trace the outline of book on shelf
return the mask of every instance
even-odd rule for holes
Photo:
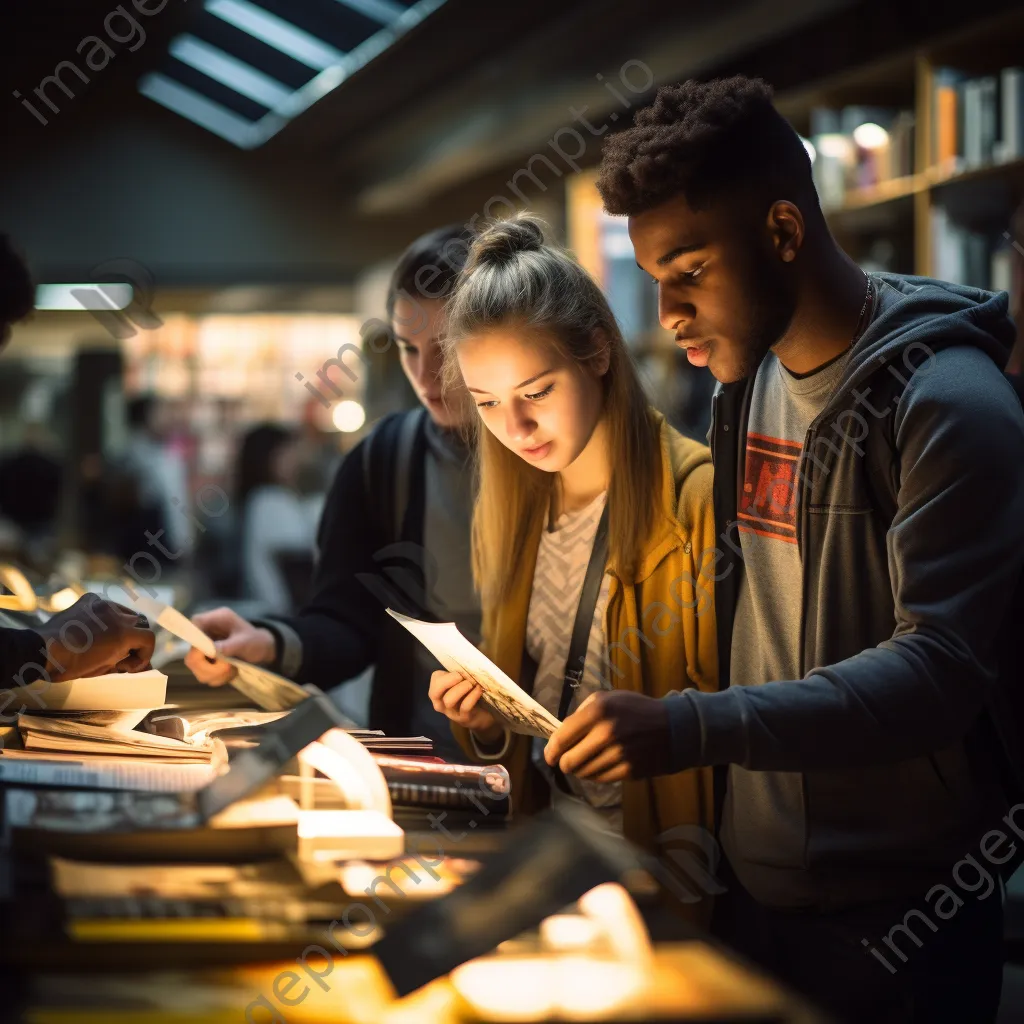
[[[996,157],[999,162],[1006,162],[1024,157],[1024,67],[1006,67],[1000,72],[1000,110],[1001,116],[1000,145]]]
[[[819,107],[811,111],[811,142],[815,149],[812,171],[822,208],[839,208],[848,201],[850,192],[874,188],[888,181],[905,178],[915,172],[916,114],[910,109],[857,106],[845,106],[841,110]]]
[[[933,118],[931,165],[948,174],[1024,158],[1024,67],[1004,67],[994,74],[970,77],[956,68],[942,67],[936,69],[933,78],[932,108]]]
[[[1012,267],[1014,254],[1004,238],[991,233],[975,230],[954,220],[942,204],[937,204],[930,210],[932,241],[933,273],[937,279],[993,291],[1009,291],[1012,284]]]
[[[932,151],[929,155],[931,165],[945,168],[951,171],[956,167],[959,154],[959,111],[962,103],[960,87],[964,76],[953,68],[937,68],[934,75],[932,109],[933,114],[932,133]]]

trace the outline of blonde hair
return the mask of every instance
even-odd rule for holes
[[[614,316],[599,286],[566,251],[545,242],[542,222],[524,215],[496,223],[482,232],[473,245],[447,308],[447,329],[443,344],[446,387],[461,381],[456,355],[461,339],[509,324],[547,332],[564,355],[581,366],[607,357],[608,371],[600,378],[613,472],[608,491],[610,565],[627,578],[634,573],[653,521],[660,468],[659,430]],[[474,579],[486,605],[508,598],[521,551],[543,517],[554,492],[556,475],[530,465],[494,437],[476,414],[468,419],[476,441],[478,488],[472,523],[472,555]]]

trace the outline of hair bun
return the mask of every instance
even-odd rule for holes
[[[528,215],[521,215],[512,219],[496,222],[483,230],[472,246],[471,261],[474,266],[505,266],[521,253],[540,250],[545,244],[543,227],[540,221]]]

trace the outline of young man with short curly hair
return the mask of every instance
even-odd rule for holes
[[[1019,583],[1024,552],[1024,414],[1002,371],[1014,337],[1005,296],[932,280],[863,272],[835,241],[821,212],[804,144],[775,108],[765,83],[739,77],[663,88],[630,129],[607,140],[598,186],[609,212],[627,216],[638,263],[658,289],[660,319],[695,366],[707,366],[718,380],[711,429],[718,549],[704,554],[715,569],[721,691],[705,694],[691,688],[660,703],[630,692],[601,695],[566,721],[549,743],[547,758],[580,776],[601,781],[630,777],[642,755],[661,750],[661,773],[714,764],[726,891],[716,908],[719,935],[847,1021],[994,1020],[1001,985],[1001,910],[998,887],[987,899],[950,891],[953,869],[1007,806],[991,701],[1018,664],[1001,659],[1001,626]]]

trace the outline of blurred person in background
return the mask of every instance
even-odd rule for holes
[[[241,563],[244,598],[256,602],[264,614],[288,614],[295,606],[295,593],[301,584],[300,569],[303,559],[308,562],[307,576],[311,572],[316,530],[315,516],[296,490],[297,462],[297,438],[291,430],[272,424],[262,424],[248,431],[243,438],[239,452],[234,505],[240,515]],[[284,568],[289,556],[294,558],[296,580]]]
[[[470,453],[460,429],[468,412],[464,395],[442,395],[439,335],[443,329],[443,307],[464,262],[473,235],[454,224],[420,237],[403,253],[390,280],[387,299],[388,331],[399,349],[402,368],[420,404],[415,410],[386,416],[341,462],[328,494],[318,532],[313,596],[297,614],[248,622],[226,607],[196,616],[195,622],[215,638],[222,653],[267,666],[293,679],[329,688],[374,667],[368,725],[394,735],[428,735],[440,756],[462,759],[446,718],[434,710],[429,697],[429,676],[439,665],[429,652],[384,612],[386,606],[423,618],[455,622],[471,641],[479,641],[480,614],[470,566],[470,522],[473,491]],[[227,683],[232,671],[225,663],[212,665],[195,649],[185,661],[199,679],[212,685]]]
[[[86,594],[67,610],[30,629],[0,628],[0,690],[29,684],[40,679],[56,681],[117,671],[137,671],[148,668],[154,648],[155,638],[145,619],[128,609],[92,594]],[[0,348],[9,340],[13,325],[28,316],[34,306],[35,288],[27,267],[6,234],[0,233]],[[11,703],[9,696],[0,695],[0,715],[4,714]],[[92,639],[83,649],[81,645],[82,629]],[[68,647],[64,637],[71,638],[75,645]]]
[[[25,424],[21,447],[0,459],[0,515],[17,530],[16,548],[26,557],[40,564],[52,557],[56,542],[57,524],[63,481],[63,465],[51,452],[53,444],[45,425],[36,421]]]
[[[162,528],[166,537],[164,543],[176,560],[191,551],[193,541],[191,520],[187,513],[192,503],[189,491],[187,466],[183,457],[166,439],[161,418],[161,407],[154,395],[141,395],[127,402],[128,441],[122,470],[134,476],[138,519],[145,520],[143,528],[155,533]],[[138,549],[143,540],[143,531],[128,540],[129,554]]]

